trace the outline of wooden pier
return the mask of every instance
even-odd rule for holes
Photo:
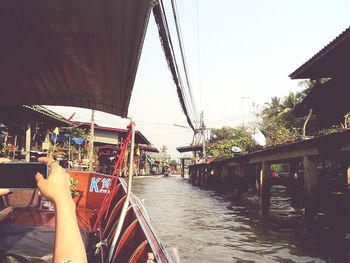
[[[350,130],[345,130],[338,133],[322,136],[315,138],[281,145],[256,151],[248,154],[222,160],[214,161],[208,164],[203,163],[189,166],[189,180],[193,185],[204,186],[210,186],[231,191],[235,191],[237,197],[248,191],[255,191],[260,197],[262,215],[268,215],[270,206],[270,194],[272,174],[271,167],[272,164],[284,163],[289,163],[289,176],[287,179],[291,184],[295,175],[303,178],[303,192],[298,194],[303,196],[305,211],[305,218],[308,223],[312,222],[316,214],[325,203],[320,203],[324,200],[324,196],[336,196],[340,197],[348,196],[348,177],[350,145]],[[331,163],[336,167],[336,171],[325,180],[323,175],[326,162]],[[332,182],[334,176],[336,179],[336,186],[332,187],[331,183],[325,186],[325,181]]]

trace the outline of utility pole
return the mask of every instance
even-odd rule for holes
[[[203,142],[202,140],[203,148],[203,159],[206,160],[206,146],[205,133],[204,116],[204,112],[202,111],[200,115],[200,127],[202,135]]]
[[[246,96],[245,97],[241,97],[242,114],[243,122],[242,126],[244,127],[245,125],[245,109],[244,100],[249,99],[251,98]]]
[[[95,122],[94,120],[95,110],[92,110],[91,119],[90,137],[89,146],[89,170],[90,172],[93,171],[93,159],[94,141],[94,126]]]

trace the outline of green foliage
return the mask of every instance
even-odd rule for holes
[[[178,165],[178,162],[175,160],[170,160],[169,165],[174,166]]]
[[[323,128],[320,132],[320,135],[325,135],[332,134],[338,132],[343,128],[342,125],[332,125],[331,127],[324,129]]]
[[[231,156],[231,148],[234,146],[241,148],[243,153],[247,153],[253,149],[255,145],[253,140],[251,134],[246,127],[241,126],[236,128],[228,127],[224,127],[220,129],[213,129],[210,141],[210,145],[207,153],[215,158],[222,158]]]
[[[79,184],[79,180],[75,180],[74,178],[70,177],[69,180],[70,189],[72,197],[74,197],[78,195],[79,194],[76,189],[77,184]]]
[[[74,127],[71,132],[70,135],[71,133],[72,137],[80,137],[87,138],[89,133],[89,131],[88,130],[84,128]]]
[[[289,171],[289,164],[285,163],[279,163],[277,164],[272,164],[271,166],[271,170],[273,171],[280,172]]]
[[[259,125],[267,137],[267,145],[272,146],[278,144],[294,141],[300,139],[302,136],[302,129],[305,119],[306,118],[299,118],[294,116],[293,112],[296,107],[302,100],[306,96],[307,92],[298,92],[294,93],[290,92],[288,95],[282,98],[272,97],[270,103],[265,103],[265,107],[262,111],[260,115],[261,119]],[[314,120],[309,123],[314,124]]]
[[[272,146],[289,142],[292,142],[301,139],[301,135],[302,133],[300,129],[301,128],[288,128],[286,124],[281,122],[277,122],[269,127],[269,136],[267,136],[267,146]]]

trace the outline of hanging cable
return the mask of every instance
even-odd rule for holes
[[[199,9],[198,0],[196,1],[197,19],[197,42],[198,60],[198,82],[200,97],[200,107],[202,110],[202,100],[201,77],[201,70],[200,49],[200,42],[199,19]]]
[[[194,113],[190,103],[186,97],[186,96],[179,72],[171,39],[168,25],[166,17],[162,0],[159,0],[160,4],[153,6],[153,12],[158,28],[159,35],[169,68],[172,74],[173,79],[176,86],[179,99],[182,109],[186,117],[188,123],[192,130],[196,130],[195,129],[192,122]]]
[[[181,76],[176,58],[173,44],[170,33],[168,21],[165,10],[164,5],[162,0],[160,0],[160,2],[164,19],[166,32],[168,37],[171,50],[174,63],[176,71],[178,76],[179,82],[180,85],[179,85],[184,101],[187,111],[190,116],[191,121],[192,120],[196,119],[195,114],[193,108],[193,104],[191,104],[191,100],[190,102],[187,97],[187,93],[184,86],[182,81]]]
[[[184,71],[186,79],[187,87],[191,102],[192,103],[195,116],[196,118],[198,115],[198,113],[196,108],[195,105],[191,87],[190,80],[188,72],[187,65],[185,57],[185,53],[183,45],[183,41],[178,15],[177,8],[175,0],[171,0],[172,7],[175,24],[177,33],[178,39],[181,55]]]

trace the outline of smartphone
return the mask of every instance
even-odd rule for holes
[[[0,164],[0,188],[24,189],[32,189],[37,188],[37,186],[35,178],[35,174],[38,172],[42,174],[46,179],[48,176],[48,166],[46,163],[36,162],[11,162],[9,163],[4,163]]]

